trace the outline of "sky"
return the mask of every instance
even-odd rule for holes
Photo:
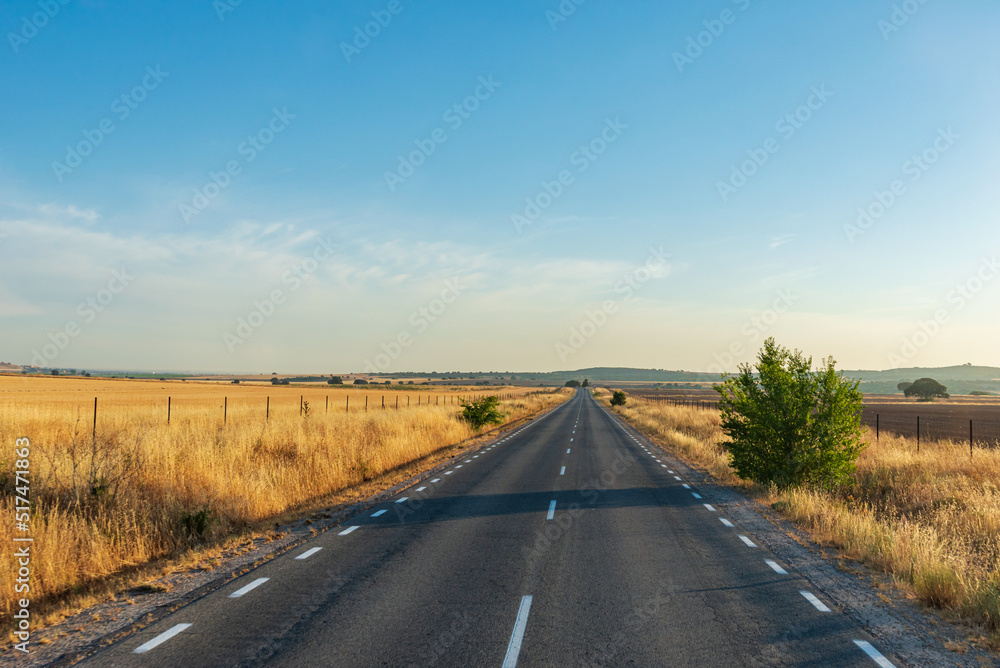
[[[850,370],[974,363],[999,366],[1000,108],[1000,6],[987,0],[845,0],[816,3],[562,0],[483,3],[407,0],[351,2],[9,0],[0,9],[0,361],[67,368],[240,372],[544,371],[607,365],[720,372],[752,360],[765,337]]]

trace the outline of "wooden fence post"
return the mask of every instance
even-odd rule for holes
[[[266,409],[266,421],[270,420],[269,419],[269,396],[267,396]]]
[[[171,397],[168,396],[168,408],[167,419],[167,423],[169,426],[171,415]]]
[[[97,402],[99,400],[95,396],[94,405],[93,427],[92,436],[93,439],[96,443],[96,433],[97,411]]]
[[[228,423],[227,422],[228,402],[228,397],[224,397],[224,424]]]

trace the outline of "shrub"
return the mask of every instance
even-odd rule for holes
[[[570,381],[566,381],[565,386],[566,387],[576,388],[581,387],[581,383],[579,381],[575,380],[568,380]]]
[[[484,426],[488,424],[500,425],[507,414],[500,411],[500,399],[496,396],[488,396],[476,401],[466,402],[460,403],[463,409],[462,418],[478,431]]]
[[[181,524],[186,534],[190,537],[198,539],[203,539],[211,525],[218,520],[212,516],[211,510],[206,507],[190,513],[185,511],[181,513]]]
[[[614,391],[610,404],[613,406],[624,406],[627,402],[625,391]]]
[[[774,484],[780,487],[809,484],[831,487],[845,481],[854,471],[856,459],[863,448],[860,420],[862,395],[858,389],[859,381],[847,379],[835,371],[835,360],[825,360],[820,370],[812,372],[812,359],[777,345],[770,337],[758,355],[757,374],[749,364],[741,365],[739,376],[726,376],[721,386],[715,387],[721,398],[719,404],[722,431],[729,437],[728,449],[731,464],[740,477],[762,484]]]

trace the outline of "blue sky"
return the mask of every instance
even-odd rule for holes
[[[2,3],[0,84],[0,360],[67,367],[237,371],[553,370],[597,365],[728,371],[751,359],[765,335],[852,369],[975,363],[997,365],[998,230],[1000,8],[985,0],[774,4],[753,0],[701,2],[541,2],[469,3],[410,0],[340,3],[50,1]],[[404,179],[387,179],[415,150],[418,164]],[[878,214],[858,227],[859,208]]]

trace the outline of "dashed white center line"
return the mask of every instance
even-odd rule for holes
[[[712,512],[716,512],[716,509],[711,504],[705,503],[703,504],[702,504],[708,511]]]
[[[703,497],[699,494],[694,492],[692,492],[693,497],[697,499],[701,499]]]
[[[235,591],[229,595],[229,598],[238,598],[242,596],[268,581],[270,578],[263,577],[257,579],[243,587]]]
[[[873,660],[877,664],[882,668],[894,668],[896,667],[868,642],[861,640],[853,640],[853,642]]]
[[[554,514],[557,502],[556,500],[552,500],[549,507],[546,520],[551,520],[554,518]]]
[[[575,440],[572,438],[571,437],[570,442],[572,442]]]
[[[372,514],[371,517],[378,517],[386,513],[388,511],[385,509],[381,509]]]
[[[295,557],[296,560],[304,560],[310,557],[318,552],[324,548],[321,547],[315,547],[310,549]]]
[[[674,471],[672,470],[668,470],[668,473],[673,474],[674,474]]]
[[[821,612],[832,612],[826,605],[810,592],[802,589],[799,593],[818,610]]]
[[[675,480],[680,481],[683,479],[677,476],[674,476]]]
[[[474,455],[473,458],[474,459],[479,457],[479,455]]]
[[[565,473],[566,468],[564,465],[561,469],[560,475],[564,475]]]
[[[745,543],[748,547],[755,548],[758,546],[751,540],[746,536],[742,535],[739,535],[740,540]]]
[[[401,503],[402,503],[408,500],[409,497],[402,497],[394,502],[398,504]]]
[[[569,454],[570,454],[571,450],[572,449],[567,449],[566,453]]]
[[[788,575],[787,571],[774,561],[769,559],[765,559],[765,563],[773,570],[777,573],[781,575]]]
[[[462,468],[463,465],[460,464],[455,466],[455,469],[459,469]]]
[[[446,471],[444,475],[449,475],[453,474],[454,471],[448,470],[450,471]]]
[[[352,532],[359,528],[360,527],[356,525],[348,528],[342,531],[338,534],[340,536],[344,536],[351,533]]]
[[[721,522],[726,526],[731,528],[735,528],[732,522],[725,518],[720,518],[720,522]]]
[[[431,483],[436,483],[440,482],[441,479],[440,478],[436,478],[431,480]]]
[[[141,645],[134,650],[134,653],[140,654],[145,653],[151,650],[192,626],[192,624],[186,623],[176,625],[167,631],[157,636],[148,642]]]
[[[423,486],[423,487],[418,488],[414,491],[418,492],[421,492],[427,489],[427,487]]]
[[[687,484],[683,484],[682,486],[686,489],[690,489],[690,486]]]
[[[661,464],[661,467],[666,468],[666,465],[665,464]]]
[[[516,668],[517,663],[529,614],[532,601],[532,595],[525,595],[522,598],[513,630],[503,664],[501,668]]]

